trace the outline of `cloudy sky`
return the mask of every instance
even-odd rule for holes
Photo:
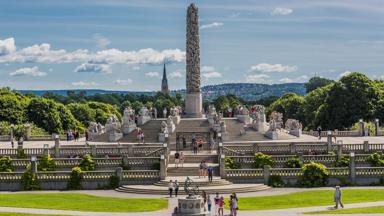
[[[76,0],[55,1],[47,0],[0,0],[0,86],[7,86],[18,89],[59,89],[90,88],[124,90],[159,90],[161,81],[162,63],[166,60],[170,89],[180,89],[185,87],[185,22],[186,6],[193,1],[181,0],[94,0],[90,1]],[[194,2],[198,4],[200,17],[201,63],[202,85],[235,82],[271,83],[304,82],[314,75],[335,79],[350,71],[360,71],[372,78],[384,78],[384,0],[378,0],[252,0],[200,0]]]

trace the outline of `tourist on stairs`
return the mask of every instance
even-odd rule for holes
[[[177,151],[174,155],[175,165],[175,166],[177,169],[179,165],[179,161],[180,155]]]
[[[183,152],[180,152],[180,160],[179,158],[180,162],[182,168],[185,160],[185,156]]]
[[[174,188],[174,185],[171,179],[168,185],[169,195],[171,197],[172,197],[172,193]]]
[[[179,196],[178,195],[179,188],[179,184],[177,180],[176,179],[174,185],[175,193],[175,197]]]

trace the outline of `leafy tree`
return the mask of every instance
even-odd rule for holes
[[[132,105],[132,107],[135,111],[137,114],[142,107],[143,107],[143,103],[139,101],[134,101]]]
[[[62,125],[63,129],[65,130],[76,129],[74,128],[78,129],[82,128],[82,126],[80,122],[75,118],[70,110],[62,104],[58,104],[57,107]]]
[[[12,159],[8,156],[4,156],[0,157],[0,172],[12,172],[14,169],[12,162]]]
[[[84,154],[82,161],[81,160],[79,167],[82,169],[80,170],[87,171],[91,171],[95,170],[96,163],[95,162],[93,159],[93,158],[90,154],[86,154],[85,156]]]
[[[302,108],[305,101],[303,97],[295,94],[293,93],[287,93],[277,100],[270,105],[271,106],[267,108],[267,115],[269,115],[272,111],[276,111],[282,113],[284,122],[289,118],[297,119],[301,121],[303,121],[304,118],[302,112]]]
[[[226,96],[220,96],[218,97],[213,101],[216,109],[222,111],[227,111],[227,110],[230,106],[230,102]]]
[[[67,186],[69,190],[70,189],[73,190],[77,190],[82,189],[81,179],[82,180],[84,176],[84,173],[80,167],[75,167],[73,168],[72,169],[70,179]]]
[[[18,124],[22,123],[26,121],[25,109],[27,105],[29,100],[27,97],[11,92],[12,91],[1,90],[0,93],[0,120],[10,122],[14,124]]]
[[[241,167],[241,163],[236,162],[232,159],[234,158],[229,157],[225,157],[225,168],[228,169],[240,169]]]
[[[44,155],[39,162],[38,167],[37,167],[39,171],[54,171],[56,168],[56,164],[54,160],[53,159],[50,154],[46,154],[48,155]]]
[[[322,117],[321,115],[324,108],[324,104],[327,97],[329,91],[332,86],[333,85],[326,85],[328,86],[321,87],[314,90],[307,94],[304,98],[304,103],[302,107],[302,109],[304,117],[303,122],[306,127],[306,129],[313,129],[317,128],[324,119],[320,118]]]
[[[287,168],[300,168],[304,165],[302,163],[297,156],[295,157],[293,157],[289,159],[284,162],[284,167]]]
[[[38,126],[44,129],[50,133],[59,133],[63,132],[62,122],[61,121],[60,116],[60,112],[58,111],[58,107],[57,103],[52,100],[43,98],[41,97],[35,97],[37,98],[32,98],[28,106],[27,107],[27,113],[28,119],[34,123]]]
[[[86,104],[74,103],[70,103],[72,104],[67,105],[68,108],[77,120],[81,122],[84,126],[88,127],[89,126],[89,122],[93,122],[95,121],[96,111],[92,109]]]
[[[265,165],[272,167],[274,164],[274,162],[271,156],[263,153],[261,152],[257,152],[254,157],[253,168],[264,168]]]
[[[132,106],[130,101],[127,100],[123,102],[120,107],[120,112],[123,113],[125,108],[131,107]]]
[[[311,162],[307,164],[305,164],[302,168],[303,172],[303,176],[299,179],[299,184],[306,187],[318,187],[327,185],[328,181],[329,175],[327,168],[327,167],[322,164],[314,163],[315,162]]]
[[[308,93],[318,88],[326,86],[334,82],[333,80],[328,79],[317,76],[314,76],[316,77],[312,77],[305,85],[306,91]]]

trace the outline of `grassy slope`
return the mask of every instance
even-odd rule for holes
[[[56,194],[51,193],[47,194],[0,194],[0,206],[9,207],[35,208],[65,210],[85,211],[96,212],[135,212],[154,211],[167,208],[167,200],[161,199],[138,199],[120,198],[100,197],[82,194],[70,193],[64,193]]]
[[[239,198],[239,210],[260,210],[277,209],[294,208],[316,206],[329,205],[333,205],[333,190],[315,190],[313,191],[309,191],[294,193],[283,195],[270,196],[254,197],[249,197]],[[344,203],[374,202],[375,201],[384,201],[384,190],[374,189],[346,189],[342,191],[344,193],[342,198]]]
[[[373,206],[375,207],[371,207],[353,208],[346,209],[330,210],[326,211],[310,212],[305,213],[307,214],[347,214],[371,214],[384,213],[384,206]]]
[[[49,215],[43,214],[45,215],[39,214],[33,214],[21,213],[5,212],[0,212],[0,216],[55,216],[53,215]],[[59,215],[62,216],[66,216],[64,215]]]

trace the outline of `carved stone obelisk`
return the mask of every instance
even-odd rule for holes
[[[202,111],[202,97],[200,87],[200,57],[199,36],[198,9],[195,4],[191,4],[187,10],[186,36],[186,94],[185,105],[186,117],[193,118],[200,118],[203,116]]]

